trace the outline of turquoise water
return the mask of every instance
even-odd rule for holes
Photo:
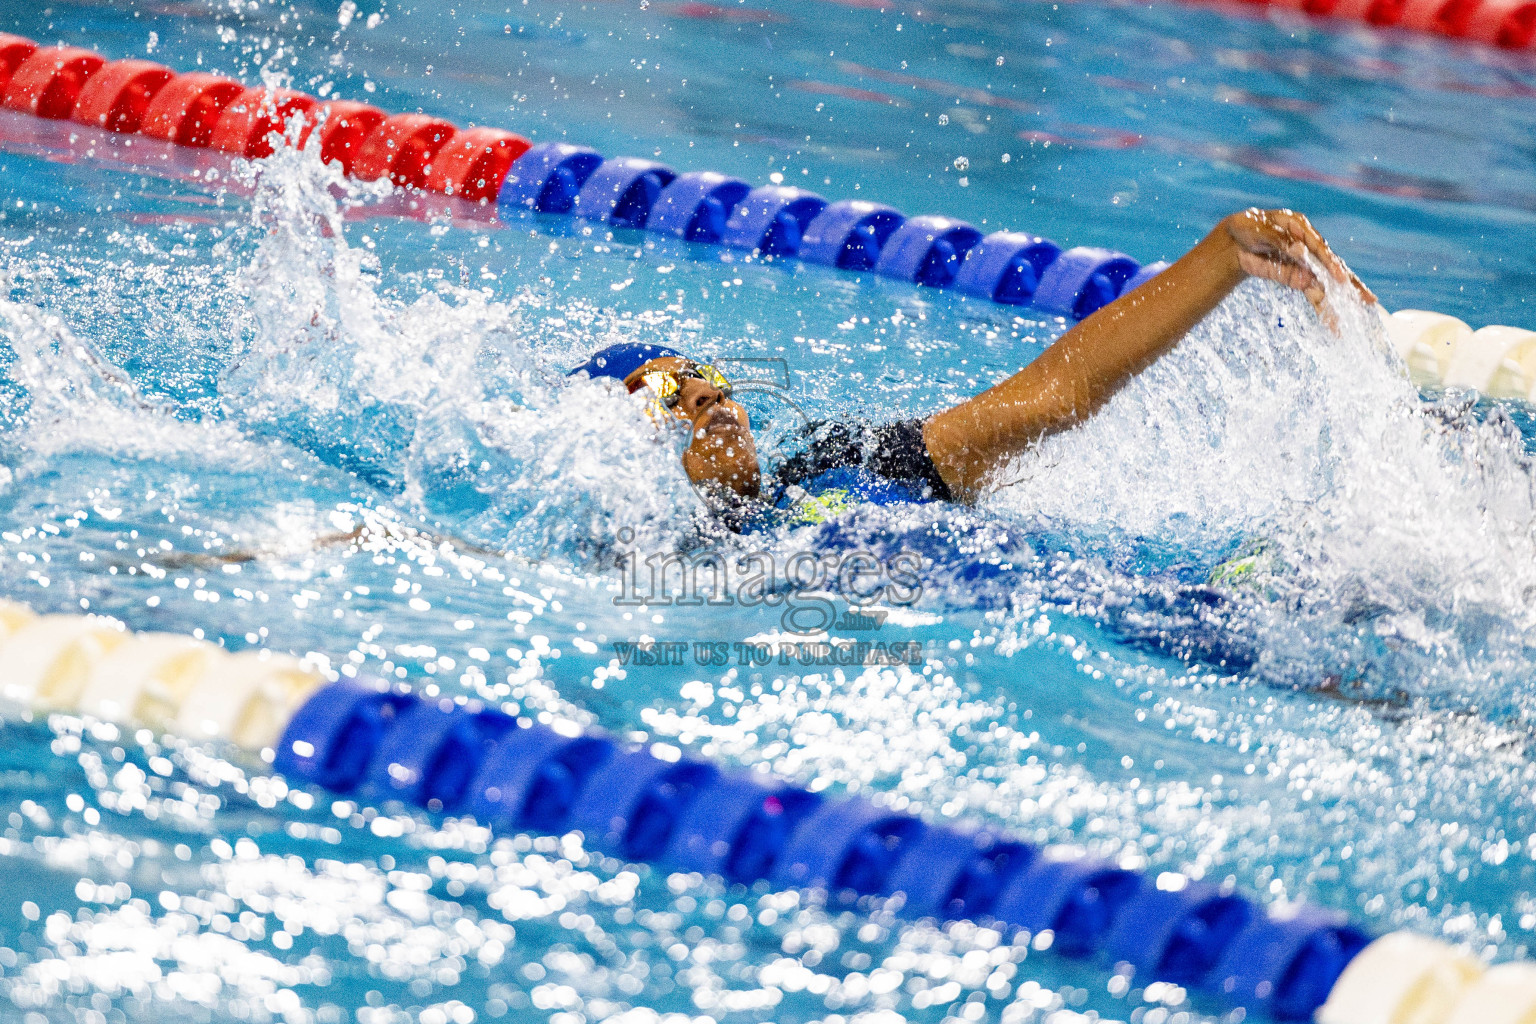
[[[1530,626],[1536,556],[1527,410],[1414,392],[1358,310],[1333,338],[1291,298],[1252,284],[1091,424],[1022,458],[1013,484],[977,508],[866,509],[833,523],[734,539],[716,529],[639,408],[561,375],[599,344],[636,337],[730,360],[767,380],[748,400],[773,439],[805,415],[916,416],[975,392],[1029,361],[1064,324],[905,286],[539,221],[421,208],[343,188],[309,157],[287,153],[259,167],[138,174],[58,138],[25,143],[1,124],[0,235],[9,291],[0,307],[0,596],[320,658],[336,672],[382,675],[774,770],[841,791],[873,792],[934,818],[984,821],[1146,865],[1341,908],[1374,926],[1445,934],[1495,959],[1523,956],[1536,923]],[[1531,325],[1532,70],[1510,57],[1425,40],[1242,19],[1199,8],[1047,4],[384,4],[369,0],[342,26],[332,6],[182,3],[8,5],[0,28],[192,68],[287,76],[298,87],[767,180],[1122,249],[1143,260],[1177,256],[1224,213],[1255,202],[1305,210],[1391,308],[1430,307],[1483,323]],[[10,709],[0,759],[0,1016],[27,1021],[599,1021],[1032,1021],[1218,1019],[1215,1005],[1176,988],[1144,988],[962,925],[947,932],[592,857],[574,839],[492,838],[473,824],[290,791],[256,759],[68,719],[32,722]],[[625,565],[672,551],[762,557],[781,568],[805,553],[920,558],[920,594],[890,595],[877,631],[833,624],[832,639],[922,644],[920,664],[865,669],[793,664],[625,665],[624,643],[769,643],[786,637],[785,605],[626,603]],[[1233,554],[1253,556],[1251,572],[1211,576]]]

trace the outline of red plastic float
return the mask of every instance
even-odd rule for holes
[[[494,201],[513,162],[531,147],[531,141],[513,133],[486,127],[477,127],[458,133],[433,157],[425,184],[426,189],[474,202]]]
[[[323,106],[320,116],[323,120],[320,137],[320,157],[323,163],[340,161],[344,173],[351,175],[358,154],[364,142],[388,116],[383,110],[367,104],[349,101],[332,101]]]
[[[1269,0],[1267,6],[1281,9],[1298,11],[1304,13],[1321,16],[1329,15],[1339,0]]]
[[[1451,37],[1459,37],[1465,35],[1468,22],[1479,4],[1479,0],[1404,0],[1402,14],[1397,24],[1403,28]]]
[[[1407,4],[1405,0],[1371,0],[1366,9],[1363,20],[1370,24],[1380,27],[1390,27],[1399,25],[1405,13]]]
[[[1536,0],[1245,0],[1256,7],[1271,7],[1339,20],[1357,22],[1379,27],[1392,27],[1455,38],[1462,38],[1512,50],[1536,50]]]
[[[124,60],[108,63],[87,81],[81,91],[71,116],[78,123],[122,133],[137,132],[150,103],[158,93],[174,76],[173,72],[159,64],[142,60]]]
[[[402,114],[387,117],[364,142],[354,162],[353,175],[363,180],[375,180],[387,177],[397,185],[424,189],[429,166],[436,155],[456,134],[457,130],[450,122],[420,114]]]
[[[1472,13],[1468,20],[1465,33],[1468,38],[1508,49],[1523,49],[1530,47],[1536,35],[1536,0],[1485,0]]]
[[[13,110],[55,120],[69,118],[88,79],[106,63],[102,57],[90,51],[74,47],[45,47],[37,50],[17,67],[5,91],[2,105]]]
[[[0,33],[0,95],[2,95],[9,84],[16,70],[25,60],[33,55],[38,48],[36,43],[26,38],[10,34]]]
[[[1401,16],[1402,0],[1337,0],[1331,11],[1327,12],[1332,17],[1363,22],[1381,27],[1393,26]]]
[[[207,73],[197,72],[176,76],[159,91],[146,112],[140,130],[141,134],[190,147],[207,148],[224,109],[245,91],[245,87],[236,81]]]
[[[225,108],[218,121],[210,141],[210,147],[253,159],[270,156],[274,150],[269,137],[273,132],[284,133],[294,115],[302,116],[305,123],[298,142],[301,146],[312,128],[318,101],[308,95],[285,89],[272,91],[262,88],[253,88],[245,91]]]

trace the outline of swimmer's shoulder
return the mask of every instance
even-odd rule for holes
[[[811,422],[800,432],[799,449],[786,458],[771,479],[762,500],[732,509],[727,516],[732,529],[744,534],[777,527],[815,526],[833,523],[866,508],[924,504],[952,500],[922,442],[921,420],[909,420],[877,425],[855,420]]]
[[[808,424],[801,434],[802,449],[786,459],[776,475],[776,487],[785,494],[801,491],[812,495],[828,492],[845,492],[846,498],[856,504],[887,504],[952,500],[948,487],[939,475],[923,439],[921,419],[906,419],[884,424],[872,424],[859,420],[820,421]]]

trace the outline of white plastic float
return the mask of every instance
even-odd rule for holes
[[[237,656],[226,656],[187,693],[172,731],[196,739],[220,738],[248,750],[261,750],[275,745],[293,714],[314,689],[326,682],[325,678],[305,668],[296,658],[272,655],[270,651],[253,651]]]
[[[1536,1024],[1536,965],[1528,963],[1506,963],[1490,969],[1480,980],[1462,992],[1445,1024]]]
[[[297,659],[257,649],[232,655],[213,643],[176,635],[131,633],[115,620],[101,616],[37,615],[23,605],[0,601],[0,697],[36,710],[77,712],[132,727],[145,727],[201,740],[219,739],[255,752],[273,746],[296,709],[326,678]]]
[[[1316,1015],[1317,1024],[1448,1024],[1452,1009],[1485,972],[1483,966],[1463,952],[1443,942],[1413,933],[1395,932],[1378,939],[1359,954],[1344,971]]]
[[[108,721],[139,723],[155,729],[169,729],[176,720],[186,697],[201,681],[212,674],[214,664],[227,654],[215,645],[179,635],[150,633],[139,635],[97,663],[80,699],[79,712]]]
[[[6,636],[0,663],[0,697],[42,709],[75,709],[95,664],[123,641],[127,635],[121,624],[107,618],[94,616],[47,615],[24,623]]]
[[[1475,330],[1461,320],[1445,314],[1421,310],[1400,310],[1386,317],[1388,336],[1416,383],[1473,388],[1493,398],[1536,400],[1536,331],[1497,325]]]

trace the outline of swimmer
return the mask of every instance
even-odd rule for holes
[[[684,470],[734,529],[749,527],[771,508],[789,513],[780,520],[795,524],[819,522],[864,503],[973,501],[995,486],[997,471],[1039,439],[1082,423],[1140,372],[1169,350],[1247,277],[1260,277],[1302,292],[1331,329],[1338,323],[1318,274],[1352,286],[1368,304],[1376,301],[1301,214],[1252,209],[1231,215],[1169,269],[1074,326],[1025,369],[975,397],[927,417],[874,426],[841,422],[813,424],[805,448],[787,459],[766,491],[746,409],[731,399],[731,384],[716,368],[659,345],[628,343],[604,348],[570,373],[619,380],[630,393],[648,389],[657,421],[690,428],[693,434],[682,456]],[[365,524],[351,531],[314,538],[314,546],[389,544],[404,540],[383,524]],[[196,553],[175,555],[174,564],[239,562],[258,557],[254,552]],[[495,554],[465,545],[473,554]]]
[[[926,417],[872,427],[842,423],[821,423],[808,430],[809,449],[786,460],[767,498],[747,411],[731,399],[731,383],[715,368],[663,346],[631,343],[607,347],[570,372],[620,380],[630,394],[649,389],[654,420],[691,427],[693,434],[682,458],[686,474],[722,512],[735,512],[736,525],[750,521],[742,509],[785,508],[831,490],[843,497],[821,505],[822,513],[842,511],[850,493],[879,505],[899,501],[974,501],[998,484],[998,471],[1036,441],[1085,421],[1135,376],[1169,351],[1247,277],[1263,278],[1303,293],[1328,327],[1337,332],[1337,320],[1319,274],[1351,286],[1367,304],[1376,297],[1353,275],[1304,216],[1288,210],[1247,210],[1229,216],[1169,269],[1078,323],[1022,371],[969,400]]]

